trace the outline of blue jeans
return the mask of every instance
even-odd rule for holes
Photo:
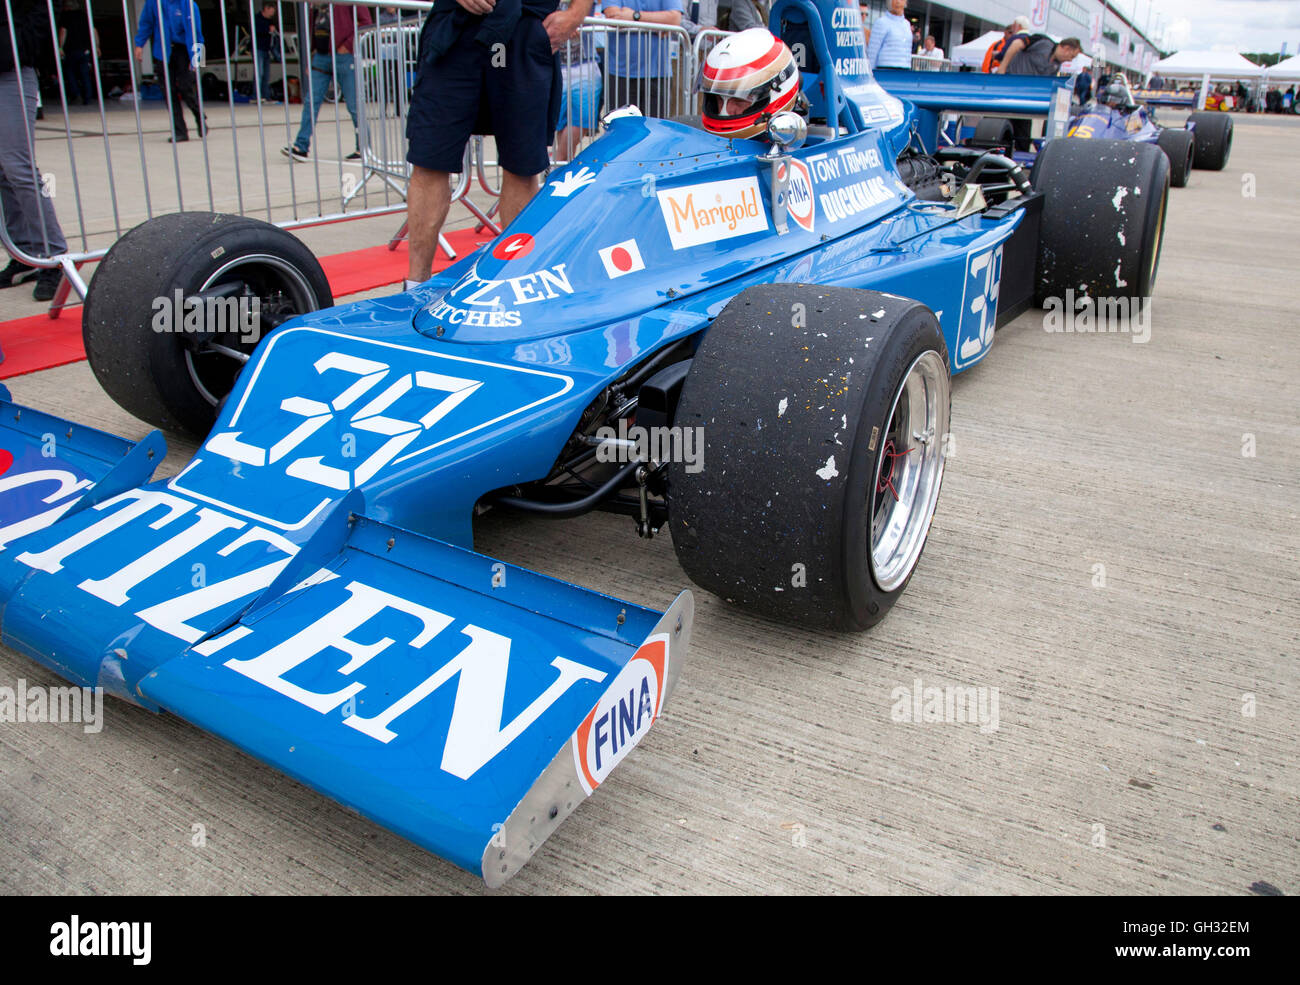
[[[269,50],[259,50],[257,54],[257,68],[259,75],[261,95],[262,100],[269,100],[274,98],[272,93],[270,80],[271,60],[271,54]]]
[[[358,124],[354,62],[354,55],[348,54],[324,55],[313,52],[311,65],[310,90],[303,90],[302,95],[304,106],[300,130],[294,142],[296,148],[305,154],[309,149],[314,125],[331,79],[342,94],[355,129]]]

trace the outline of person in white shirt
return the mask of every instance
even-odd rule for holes
[[[925,38],[922,50],[918,53],[918,57],[942,61],[945,57],[943,49],[936,46],[936,40],[933,35],[929,35]]]

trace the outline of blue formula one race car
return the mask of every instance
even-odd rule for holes
[[[1230,114],[1215,112],[1195,112],[1190,114],[1183,128],[1165,128],[1157,122],[1154,108],[1140,103],[1135,99],[1125,75],[1117,74],[1104,81],[1093,100],[1070,122],[1067,137],[1082,139],[1126,140],[1158,145],[1166,154],[1171,164],[1170,182],[1173,187],[1185,187],[1192,169],[1221,170],[1226,166],[1231,150],[1233,122]]]
[[[850,0],[775,0],[770,24],[805,60],[762,31],[738,34],[708,57],[703,127],[616,112],[597,142],[553,175],[501,236],[411,292],[334,308],[320,266],[292,235],[256,220],[196,212],[162,216],[126,233],[100,265],[83,312],[86,349],[97,379],[125,409],[162,429],[191,433],[203,443],[178,475],[149,481],[165,450],[158,432],[135,444],[12,404],[0,405],[0,590],[4,642],[78,684],[184,717],[497,886],[515,872],[652,727],[680,673],[693,621],[690,591],[661,611],[545,577],[473,551],[473,516],[491,508],[565,519],[599,509],[629,516],[642,537],[668,526],[682,568],[697,585],[772,618],[851,631],[873,626],[895,602],[916,570],[937,504],[949,431],[950,378],[988,355],[996,327],[1037,301],[1087,287],[1092,298],[1148,296],[1155,282],[1168,188],[1168,160],[1152,146],[1055,140],[1028,173],[1000,154],[934,146],[936,114],[886,94],[867,69],[859,10]],[[206,315],[230,307],[259,310],[265,336]],[[1080,222],[1100,238],[1078,249]]]

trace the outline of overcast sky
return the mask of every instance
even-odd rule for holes
[[[1149,19],[1151,36],[1159,42],[1158,18],[1163,17],[1165,46],[1171,50],[1221,48],[1249,52],[1277,52],[1285,41],[1288,57],[1300,51],[1300,0],[1113,0],[1112,5],[1134,18],[1136,24],[1146,30]]]

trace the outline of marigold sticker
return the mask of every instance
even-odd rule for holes
[[[676,250],[750,234],[768,231],[769,223],[762,202],[757,177],[749,177],[699,184],[658,191],[657,196],[672,246]]]

